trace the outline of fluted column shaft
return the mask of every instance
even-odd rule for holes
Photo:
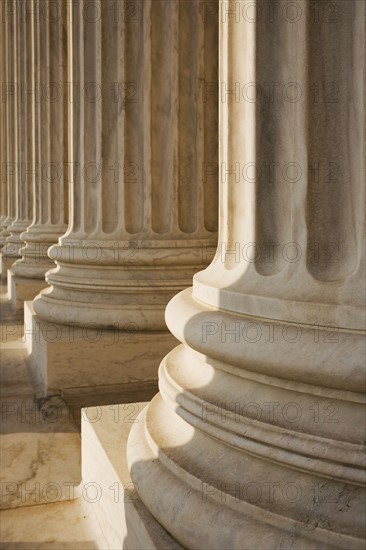
[[[268,12],[260,2],[251,3],[257,11],[248,12],[248,2],[220,2],[220,15],[220,225],[219,246],[213,264],[194,277],[193,287],[173,298],[166,311],[168,328],[183,343],[164,359],[159,370],[159,394],[152,400],[131,430],[128,446],[128,459],[132,481],[145,505],[163,527],[185,548],[281,549],[360,548],[364,547],[365,473],[364,447],[365,419],[364,395],[365,383],[365,301],[363,279],[365,251],[365,156],[364,90],[365,86],[365,3],[341,1],[333,2],[337,16],[326,22],[316,2],[296,2],[302,14],[286,11],[286,2],[279,2]]]
[[[29,31],[27,7],[27,2],[23,0],[16,4],[16,18],[17,32],[16,43],[10,46],[16,48],[16,75],[15,96],[16,104],[15,119],[16,129],[15,144],[17,151],[17,163],[8,167],[8,173],[16,175],[15,202],[15,219],[8,229],[11,233],[10,242],[9,246],[5,247],[4,252],[10,250],[12,255],[19,257],[21,246],[24,244],[20,236],[23,231],[30,225],[33,215],[33,197],[32,178],[28,173],[28,158],[29,136],[28,125],[32,123],[28,116],[29,107],[26,102],[22,91],[27,84],[31,62],[29,53],[29,40],[27,34]]]
[[[19,250],[19,242],[17,233],[12,233],[11,228],[16,216],[16,206],[18,179],[17,121],[17,100],[18,96],[17,91],[17,12],[15,0],[8,2],[4,7],[3,20],[4,36],[4,53],[2,106],[3,108],[6,145],[6,156],[3,161],[2,173],[5,180],[6,190],[6,203],[7,201],[6,213],[7,217],[4,221],[4,228],[1,234],[1,242],[4,247],[2,250],[2,255],[17,257]]]
[[[54,262],[47,255],[48,248],[66,231],[68,214],[67,198],[68,194],[67,141],[65,125],[67,94],[66,54],[65,50],[66,4],[60,0],[50,3],[46,0],[40,4],[31,0],[26,22],[27,36],[27,48],[30,60],[27,66],[27,79],[23,93],[27,105],[28,127],[27,133],[28,139],[27,168],[28,180],[32,187],[35,202],[32,221],[21,236],[25,244],[22,250],[22,258],[14,264],[12,269],[15,274],[26,278],[43,279],[47,270],[54,266]]]
[[[365,269],[363,220],[364,210],[363,118],[359,114],[363,99],[362,47],[359,42],[363,23],[358,17],[359,3],[336,3],[339,15],[323,26],[319,23],[325,15],[317,16],[315,2],[302,2],[296,25],[299,36],[293,38],[291,28],[283,14],[270,21],[264,15],[242,38],[242,25],[236,25],[227,37],[228,26],[224,26],[222,33],[229,55],[241,40],[246,40],[249,47],[255,48],[256,58],[249,63],[238,62],[222,66],[221,100],[231,109],[221,109],[221,131],[226,137],[221,143],[221,205],[223,226],[216,260],[206,272],[197,275],[193,292],[196,297],[213,305],[252,315],[260,315],[297,322],[326,323],[331,320],[341,326],[358,329],[362,325],[364,312],[359,306],[366,294],[361,275]],[[282,34],[276,48],[262,43],[260,35],[269,33],[272,27]],[[339,54],[340,42],[334,41],[333,33],[339,17],[338,28],[345,51]],[[317,49],[324,51],[320,60],[316,53]],[[246,122],[237,128],[237,118]],[[256,78],[257,87],[247,86]],[[226,92],[236,88],[235,94]]]
[[[0,121],[0,154],[1,158],[0,171],[0,186],[1,191],[0,200],[0,247],[4,246],[5,240],[3,233],[7,226],[8,211],[7,198],[6,160],[7,156],[6,105],[4,101],[4,97],[2,92],[6,82],[6,30],[5,26],[6,22],[5,17],[2,17],[1,23],[0,52],[0,64],[1,86],[1,98]]]
[[[135,322],[139,329],[165,329],[164,310],[169,299],[178,291],[188,285],[194,273],[206,264],[206,248],[215,245],[217,219],[215,178],[205,175],[206,164],[217,165],[217,105],[211,96],[206,103],[203,96],[203,80],[212,80],[217,68],[217,29],[206,31],[202,17],[203,2],[199,0],[181,1],[136,1],[133,15],[125,2],[95,1],[93,14],[88,12],[88,3],[69,3],[69,68],[71,81],[75,83],[69,105],[70,148],[69,157],[72,201],[70,225],[67,232],[50,252],[58,267],[48,273],[46,279],[52,287],[34,300],[34,309],[41,317],[63,323],[95,323],[103,327],[111,327],[123,319]]]

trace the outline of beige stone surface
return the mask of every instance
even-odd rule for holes
[[[18,59],[19,14],[15,7],[15,0],[11,0],[9,4],[9,16],[2,20],[2,34],[5,41],[3,45],[4,61],[2,72],[5,82],[9,83],[4,99],[4,120],[6,140],[6,153],[3,158],[9,170],[4,172],[4,162],[2,162],[2,174],[5,179],[7,190],[6,218],[3,222],[3,229],[0,236],[3,256],[15,259],[19,256],[20,241],[18,228],[14,226],[19,213],[19,196],[20,186],[18,165],[19,159],[18,137],[19,119],[17,110],[19,97],[16,92],[19,79],[18,70],[19,66]],[[2,269],[2,281],[5,273]]]
[[[30,167],[29,162],[31,157],[30,150],[32,143],[32,132],[30,126],[31,119],[28,117],[30,100],[25,101],[21,91],[22,87],[31,75],[32,65],[28,60],[28,53],[30,46],[30,30],[26,10],[26,3],[10,2],[9,8],[13,3],[15,9],[12,13],[14,28],[14,39],[8,53],[12,56],[10,63],[11,73],[9,81],[14,88],[13,93],[6,97],[6,101],[9,102],[8,141],[9,152],[12,157],[11,162],[6,165],[5,175],[13,189],[15,204],[15,213],[13,222],[6,228],[10,235],[6,240],[8,244],[4,246],[3,253],[16,258],[21,257],[21,248],[24,244],[20,236],[31,223],[33,215],[33,181],[27,172]]]
[[[14,508],[73,500],[77,494],[77,487],[81,482],[80,461],[80,437],[67,406],[60,398],[53,398],[41,403],[35,402],[31,389],[26,393],[1,395],[2,409],[1,454],[1,484],[2,488],[1,509]]]
[[[8,277],[7,281],[8,285],[8,295],[12,309],[18,313],[23,313],[24,309],[24,302],[33,300],[40,291],[47,286],[47,282],[37,279],[33,279],[16,276],[12,270],[10,269],[8,273]]]
[[[1,282],[6,284],[7,282],[7,278],[8,270],[10,270],[14,262],[15,261],[13,257],[9,257],[9,256],[3,253],[0,253],[0,270]]]
[[[1,21],[0,77],[16,86],[23,80],[46,88],[53,82],[77,81],[80,87],[64,102],[37,102],[31,93],[24,104],[17,94],[7,94],[1,112],[0,157],[12,166],[63,165],[66,158],[73,166],[56,181],[20,177],[19,169],[8,177],[1,162],[0,239],[2,280],[15,257],[9,290],[15,304],[16,277],[38,278],[50,285],[25,307],[25,329],[2,293],[1,345],[2,409],[1,470],[4,548],[164,548],[257,550],[362,550],[365,546],[365,351],[365,2],[355,0],[272,2],[177,0],[93,1],[93,7],[101,16],[91,22],[86,15],[87,0],[73,3],[55,0],[63,16],[44,25],[39,11],[52,0],[20,2],[9,1],[10,15]],[[216,237],[217,178],[220,182],[219,246],[211,264]],[[75,421],[83,424],[83,481],[80,486],[80,438]],[[159,392],[148,404],[139,402],[155,387],[159,362]],[[132,7],[138,19],[129,20],[119,6]],[[67,230],[67,182],[71,181],[69,226]],[[100,407],[116,396],[130,403]],[[217,126],[217,88],[219,93],[219,132]],[[97,404],[79,411],[88,400]],[[217,47],[221,64],[217,79]],[[70,498],[70,484],[79,486]],[[35,190],[33,217],[31,192]]]
[[[364,520],[366,511],[364,438],[365,430],[365,246],[364,129],[365,3],[335,1],[339,16],[327,24],[314,16],[312,2],[301,2],[301,16],[290,24],[286,19],[286,2],[279,2],[277,16],[250,20],[246,2],[220,2],[220,225],[218,253],[208,268],[194,276],[193,287],[177,295],[167,306],[166,318],[169,329],[182,343],[162,361],[159,372],[159,394],[149,403],[131,429],[127,447],[130,476],[142,501],[158,521],[184,548],[239,549],[295,548],[303,550],[365,548]],[[332,101],[323,92],[332,83],[337,98]],[[286,94],[290,89],[301,89],[301,102]],[[314,81],[323,93],[312,94]],[[273,82],[272,95],[268,95],[268,84]]]
[[[96,394],[100,392],[106,394],[109,388],[110,393],[115,395],[120,389],[122,397],[130,388],[134,399],[139,398],[139,387],[141,390],[141,398],[145,396],[148,389],[153,393],[157,387],[157,372],[158,366],[164,355],[176,345],[177,341],[168,331],[140,331],[135,324],[129,323],[115,330],[96,329],[95,323],[85,327],[58,324],[43,320],[33,312],[31,302],[26,302],[25,307],[25,335],[29,356],[29,362],[32,380],[38,396],[70,389],[83,391],[89,389],[86,399],[92,399],[91,389]]]
[[[8,220],[8,184],[6,174],[6,166],[4,162],[1,162],[0,167],[0,244],[0,248],[4,247],[6,235],[8,236],[7,230]],[[7,107],[5,103],[0,112],[0,154],[2,159],[7,159],[7,149],[8,145],[7,140]],[[6,19],[2,17],[1,26],[1,31],[0,66],[1,82],[7,82],[6,72],[7,68],[6,63]]]
[[[23,319],[17,316],[13,310],[12,310],[7,292],[7,286],[3,282],[0,287],[0,330],[1,328],[0,337],[1,349],[7,349],[18,348],[21,343],[23,348],[24,346],[21,341],[23,334]]]
[[[128,435],[131,427],[137,420],[137,416],[145,407],[147,403],[128,403],[90,409],[83,418],[82,429],[82,446],[83,466],[82,501],[87,514],[92,518],[97,533],[101,532],[106,541],[106,548],[116,550],[123,548],[138,548],[142,550],[164,549],[177,550],[181,548],[155,520],[141,502],[129,475],[126,459],[126,447]],[[88,417],[96,419],[92,422],[88,421]]]
[[[69,160],[72,164],[72,210],[68,231],[49,252],[58,266],[47,273],[46,279],[50,287],[34,299],[34,309],[40,317],[58,323],[87,325],[92,322],[105,329],[129,322],[136,323],[141,331],[165,331],[164,310],[167,303],[176,293],[190,285],[193,274],[204,267],[212,257],[217,240],[217,106],[215,93],[205,96],[205,79],[215,88],[217,77],[217,27],[203,24],[202,2],[138,1],[134,4],[136,21],[124,21],[122,5],[109,0],[97,0],[94,5],[100,16],[93,24],[84,17],[85,1],[72,8],[72,22],[68,28],[70,44],[69,55],[70,76],[85,92],[75,91],[70,104],[69,118],[72,137]],[[94,102],[87,94],[100,90],[100,98]]]
[[[103,550],[107,547],[105,541],[101,538],[93,538],[91,519],[86,515],[79,499],[72,502],[60,502],[52,504],[27,507],[21,509],[1,511],[0,516],[1,534],[0,549],[5,550]]]
[[[35,401],[28,365],[28,356],[21,323],[12,310],[3,286],[1,299],[0,350],[1,361],[0,372],[1,430],[0,451],[1,459],[0,472],[1,494],[0,508],[4,509],[38,505],[42,503],[59,502],[72,499],[81,480],[80,453],[80,437],[69,408],[58,395],[42,401]]]
[[[44,280],[45,273],[56,264],[47,255],[48,248],[57,242],[59,237],[66,231],[68,216],[68,200],[67,149],[65,124],[67,111],[65,85],[67,81],[66,46],[66,3],[60,0],[50,3],[46,0],[42,3],[32,1],[32,9],[27,10],[26,21],[23,31],[26,35],[27,45],[27,72],[26,76],[27,86],[31,89],[38,87],[40,94],[28,94],[25,104],[28,121],[27,161],[26,166],[29,173],[25,181],[31,188],[35,203],[29,223],[24,227],[21,237],[25,244],[21,251],[21,257],[13,266],[14,274],[26,278]],[[47,18],[47,24],[44,16],[48,11],[57,10],[58,17]],[[23,185],[21,193],[26,197],[26,190]],[[26,9],[26,3],[21,2],[22,10]]]

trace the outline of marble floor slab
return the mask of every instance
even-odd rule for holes
[[[103,538],[97,539],[92,535],[93,531],[90,524],[90,519],[86,514],[79,499],[72,502],[62,502],[51,504],[27,507],[3,511],[0,512],[1,537],[0,550],[7,550],[103,550],[106,546]]]
[[[67,406],[60,396],[52,396],[47,400],[36,402],[30,379],[27,352],[19,320],[15,314],[11,311],[5,285],[1,286],[1,321],[2,337],[0,343],[0,364],[1,438],[0,444],[1,462],[0,471],[1,493],[0,508],[5,509],[26,506],[36,506],[43,503],[56,503],[73,498],[74,488],[81,482],[81,446],[80,435]]]

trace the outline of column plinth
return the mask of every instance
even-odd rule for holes
[[[365,367],[364,224],[364,134],[363,103],[365,48],[365,5],[336,1],[341,18],[322,26],[312,12],[310,3],[301,3],[302,17],[290,26],[285,17],[258,17],[255,23],[246,17],[246,2],[220,3],[220,80],[230,92],[220,102],[220,229],[218,250],[210,267],[194,276],[192,288],[177,295],[167,307],[166,318],[169,329],[181,343],[162,361],[159,371],[159,391],[132,427],[127,447],[130,476],[142,501],[158,522],[183,548],[247,549],[302,548],[360,548],[364,547],[365,476],[364,438],[365,426]],[[282,85],[301,84],[302,100],[282,94]],[[313,90],[324,90],[330,81],[338,91],[337,102],[319,94],[314,97]],[[236,95],[250,83],[257,94],[256,98]],[[280,95],[264,96],[265,85],[272,82]]]

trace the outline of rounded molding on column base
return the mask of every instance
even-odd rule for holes
[[[127,453],[130,475],[144,504],[161,525],[185,548],[221,550],[227,548],[238,550],[285,548],[298,548],[309,550],[347,548],[361,550],[364,546],[364,540],[353,535],[352,530],[357,522],[359,532],[363,524],[362,504],[358,503],[358,488],[334,482],[326,478],[318,478],[267,460],[264,456],[243,453],[231,445],[223,446],[222,443],[187,424],[179,415],[179,409],[174,412],[158,395],[139,416],[130,433]],[[338,500],[328,501],[333,490]],[[340,522],[346,508],[348,512],[346,519]]]
[[[305,549],[363,548],[362,530],[364,505],[360,488],[283,465],[280,461],[267,459],[264,447],[259,454],[239,450],[235,445],[234,437],[227,445],[188,424],[181,417],[178,403],[174,412],[158,395],[141,415],[131,431],[128,446],[128,460],[131,477],[143,502],[158,521],[185,548],[239,549],[291,547]],[[345,518],[344,509],[351,512]],[[200,521],[198,530],[196,521],[198,516]]]
[[[137,330],[166,330],[165,309],[168,302],[178,293],[190,285],[194,273],[203,268],[202,249],[209,245],[202,241],[184,242],[151,242],[138,247],[136,256],[129,258],[130,248],[124,248],[124,241],[119,244],[127,255],[114,259],[114,251],[110,243],[99,244],[91,241],[84,246],[79,244],[71,246],[64,244],[51,247],[48,256],[57,258],[57,267],[46,274],[46,281],[50,287],[39,294],[34,301],[34,310],[43,319],[58,323],[69,324],[75,323],[82,326],[92,325],[101,328],[112,329],[129,323],[135,326]],[[91,250],[100,250],[100,256],[93,262],[91,258],[87,259],[85,253],[89,245]],[[205,250],[206,255],[215,253],[212,246],[209,251]],[[66,254],[72,254],[72,260],[66,261]]]
[[[50,259],[49,264],[45,261],[36,262],[32,262],[28,256],[25,260],[24,256],[15,261],[12,267],[14,274],[25,279],[35,279],[44,281],[47,272],[54,267],[53,263]],[[47,286],[47,283],[44,284]]]
[[[27,230],[22,233],[21,237],[23,241],[23,246],[21,250],[21,258],[16,261],[13,266],[13,272],[18,276],[31,279],[39,279],[44,280],[47,272],[55,267],[55,263],[48,255],[49,248],[55,244],[66,228],[65,226],[56,228],[52,227],[48,228],[30,226]]]
[[[9,236],[6,239],[6,243],[3,248],[3,253],[9,256],[17,258],[21,258],[21,250],[25,243],[22,239],[21,236],[27,228],[31,222],[29,221],[19,223],[21,222],[15,222],[7,227],[7,231],[9,232]]]
[[[102,292],[100,288],[93,292],[61,291],[57,288],[50,287],[42,291],[34,300],[33,304],[35,312],[43,319],[57,323],[70,325],[75,324],[79,326],[90,326],[118,330],[127,329],[143,331],[148,330],[166,330],[165,315],[166,303],[177,293],[190,283],[188,281],[177,287],[168,284],[161,287],[150,285],[143,290],[140,286],[131,286],[115,285],[113,291],[106,289]]]
[[[21,250],[22,246],[24,243],[13,241],[9,241],[9,238],[7,238],[6,243],[3,247],[2,250],[3,255],[7,256],[7,257],[16,259],[21,258]]]
[[[330,340],[326,329],[294,324],[240,314],[208,306],[192,297],[192,289],[186,289],[169,303],[166,315],[168,328],[182,343],[163,359],[159,372],[159,393],[139,417],[129,436],[128,460],[131,477],[144,504],[164,528],[185,548],[229,548],[241,550],[284,548],[319,549],[360,549],[364,546],[363,514],[366,504],[364,463],[365,401],[362,389],[364,378],[363,351],[364,331],[338,331],[337,339]],[[196,517],[201,520],[197,530]]]

